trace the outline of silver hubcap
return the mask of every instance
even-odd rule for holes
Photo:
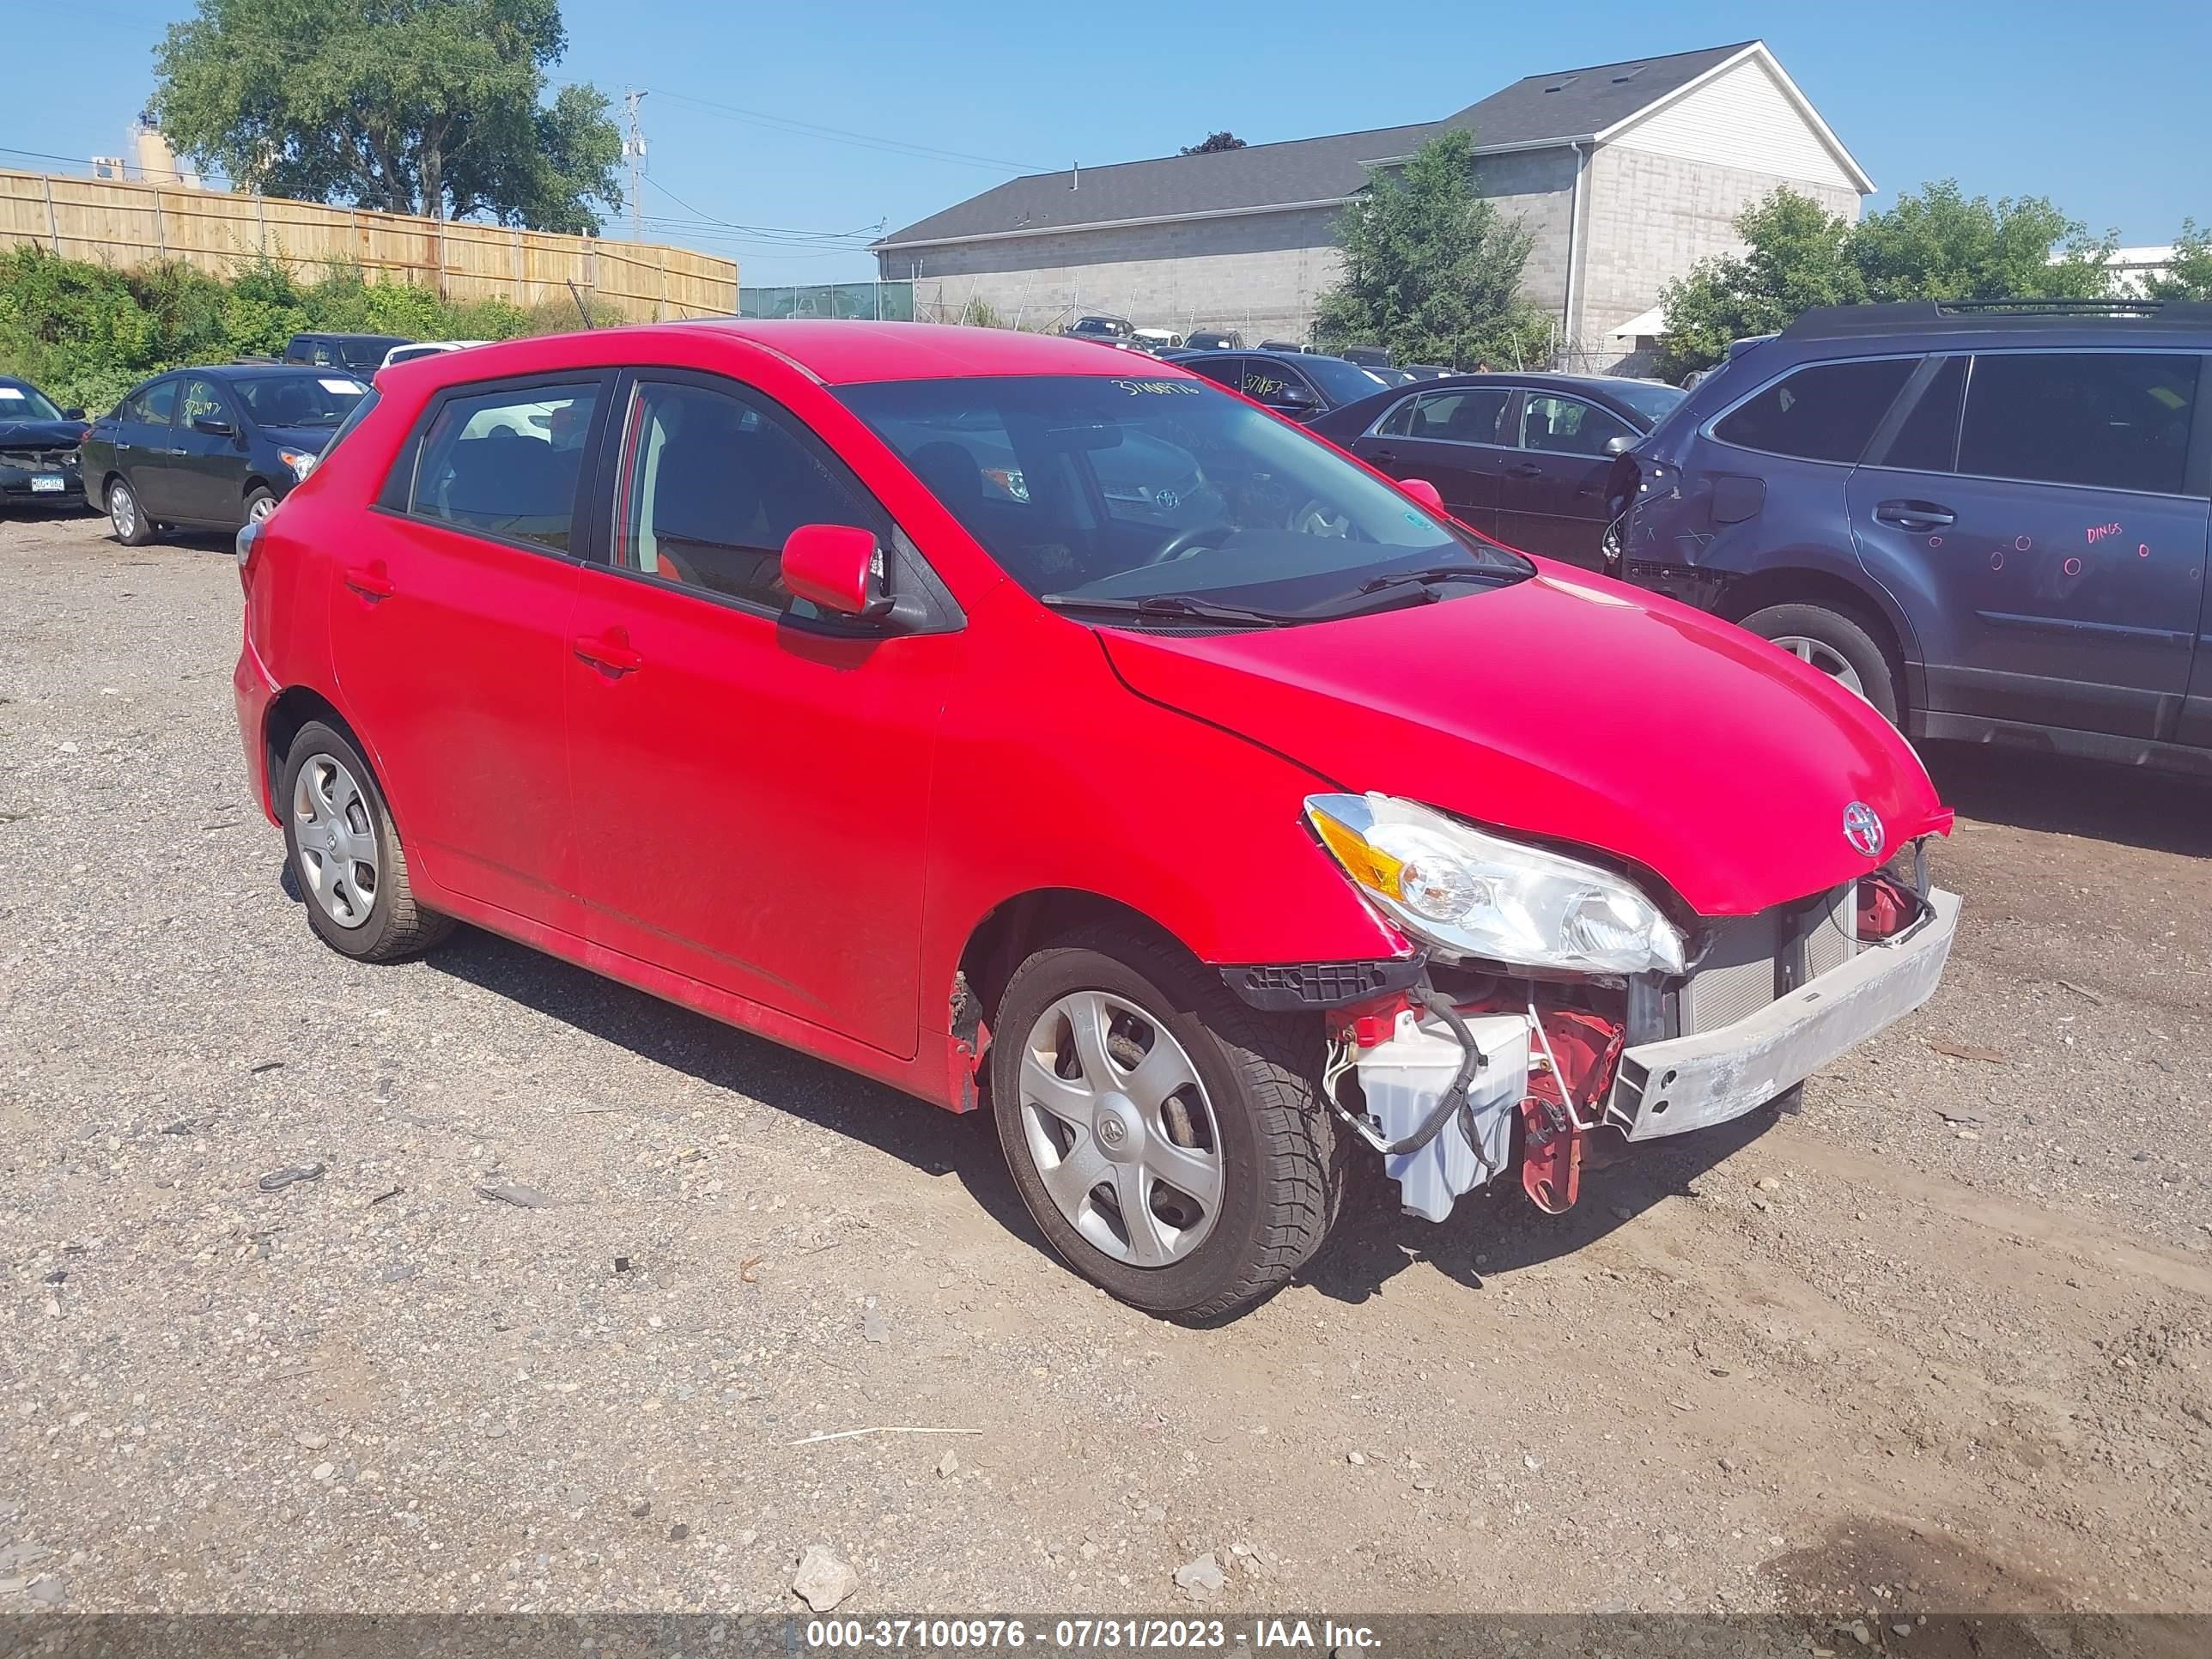
[[[276,504],[273,499],[267,497],[260,497],[254,500],[249,507],[249,521],[258,524],[265,520],[272,514]]]
[[[360,786],[344,763],[334,757],[318,752],[300,770],[293,802],[294,830],[302,878],[326,915],[342,927],[356,928],[368,921],[377,895],[380,873],[379,849],[368,803]]]
[[[1780,636],[1771,641],[1838,682],[1852,693],[1864,698],[1864,687],[1858,673],[1841,653],[1823,641],[1800,636]]]
[[[1027,1146],[1043,1184],[1066,1219],[1094,1246],[1115,1261],[1146,1267],[1164,1267],[1191,1254],[1212,1231],[1222,1197],[1223,1171],[1218,1123],[1190,1059],[1171,1034],[1137,1005],[1108,993],[1083,990],[1059,999],[1036,1021],[1025,1042],[1020,1069],[1020,1116]]]
[[[112,527],[118,537],[126,538],[135,532],[136,510],[135,499],[127,487],[118,484],[112,490],[109,503]]]

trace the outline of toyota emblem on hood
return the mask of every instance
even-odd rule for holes
[[[1883,848],[1886,838],[1884,827],[1877,813],[1863,802],[1854,800],[1845,807],[1843,817],[1843,830],[1846,840],[1854,849],[1869,858],[1878,858]]]

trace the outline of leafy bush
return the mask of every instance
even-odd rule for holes
[[[505,300],[447,301],[428,289],[403,283],[368,280],[359,268],[337,264],[306,282],[272,257],[245,260],[225,279],[177,261],[151,263],[126,270],[55,257],[34,244],[0,252],[0,371],[37,383],[61,404],[104,412],[139,381],[164,369],[198,362],[226,362],[247,355],[280,355],[291,335],[302,331],[383,333],[420,338],[502,339],[574,330],[580,322],[575,301],[566,295],[525,308]],[[592,302],[593,325],[610,325],[624,320],[615,307]]]

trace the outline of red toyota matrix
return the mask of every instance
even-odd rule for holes
[[[989,330],[850,323],[705,323],[606,331],[480,348],[387,369],[280,512],[239,537],[246,617],[235,694],[249,769],[325,943],[365,963],[413,957],[465,921],[959,1110],[989,1109],[1027,1206],[1068,1262],[1115,1295],[1160,1315],[1218,1316],[1280,1286],[1323,1243],[1354,1158],[1380,1157],[1407,1211],[1440,1221],[1470,1188],[1514,1181],[1549,1211],[1574,1203],[1584,1160],[1784,1102],[1809,1073],[1929,998],[1951,948],[1959,901],[1929,884],[1923,844],[1952,822],[1905,742],[1838,684],[1758,639],[1661,598],[1513,553],[1449,520],[1423,483],[1397,484],[1211,381],[1089,343]]]

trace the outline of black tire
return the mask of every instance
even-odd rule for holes
[[[1212,1320],[1250,1305],[1279,1290],[1321,1247],[1341,1204],[1347,1146],[1318,1096],[1322,1039],[1318,1020],[1261,1014],[1239,1000],[1221,981],[1163,937],[1128,923],[1104,923],[1078,929],[1030,957],[1013,974],[996,1012],[990,1064],[991,1094],[998,1133],[1018,1188],[1036,1224],[1070,1266],[1114,1296],[1152,1314],[1193,1321]],[[1098,991],[1134,1005],[1181,1045],[1213,1107],[1223,1191],[1210,1231],[1189,1253],[1162,1267],[1117,1261],[1084,1236],[1048,1191],[1025,1133],[1021,1076],[1023,1054],[1033,1030],[1060,999],[1083,989]]]
[[[1893,725],[1899,725],[1900,710],[1895,668],[1875,636],[1870,622],[1836,609],[1808,604],[1784,604],[1765,608],[1743,618],[1740,625],[1764,639],[1800,638],[1816,641],[1839,655],[1856,676],[1863,699]]]
[[[120,544],[135,547],[149,544],[154,538],[155,526],[149,518],[127,478],[118,477],[109,484],[104,503],[112,530]]]
[[[453,920],[422,906],[411,891],[403,847],[376,777],[356,744],[343,731],[316,720],[303,726],[292,743],[283,766],[277,804],[284,826],[289,868],[300,890],[312,929],[330,947],[356,960],[382,963],[410,959],[434,947],[453,930]],[[319,884],[301,849],[301,815],[298,808],[301,774],[310,766],[334,762],[349,776],[358,791],[362,818],[355,827],[372,839],[377,854],[375,878],[363,921],[351,927],[337,921],[319,894]]]
[[[243,501],[244,523],[252,523],[258,507],[263,503],[268,504],[264,510],[273,509],[276,500],[273,492],[265,486],[257,485],[246,492]]]

